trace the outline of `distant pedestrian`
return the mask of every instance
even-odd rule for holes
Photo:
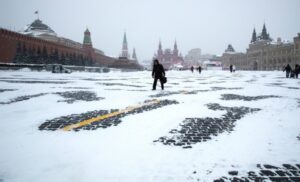
[[[236,66],[234,64],[232,70],[233,68],[233,72],[237,71],[236,70]]]
[[[284,69],[283,71],[287,72],[286,73],[286,78],[289,78],[290,76],[290,74],[292,70],[291,66],[288,64],[287,64]]]
[[[233,71],[233,65],[230,65],[229,67],[231,74]]]
[[[300,73],[300,67],[297,63],[295,66],[294,72],[295,74],[295,78],[298,78],[298,74]]]
[[[200,75],[202,70],[202,69],[203,68],[199,65],[198,69],[199,73]]]
[[[164,90],[163,79],[164,77],[165,79],[165,71],[162,65],[162,63],[161,65],[157,59],[155,59],[153,64],[152,75],[153,79],[154,77],[153,88],[152,90],[156,90],[157,81],[159,78],[161,85],[161,89]]]
[[[191,71],[193,74],[194,69],[193,65],[192,67],[191,65]]]

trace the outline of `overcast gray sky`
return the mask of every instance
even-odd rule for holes
[[[249,43],[254,26],[259,34],[265,21],[267,29],[272,38],[282,37],[283,39],[292,40],[300,30],[300,0],[25,0],[0,0],[0,26],[17,30],[21,30],[26,25],[32,22],[36,17],[34,11],[38,10],[42,21],[50,26],[59,35],[80,42],[83,40],[83,33],[87,25],[91,32],[94,47],[103,50],[107,55],[118,56],[121,50],[123,34],[126,29],[130,53],[135,46],[137,55],[140,60],[151,59],[154,53],[157,49],[159,39],[161,39],[163,48],[173,48],[174,40],[177,40],[179,50],[185,55],[191,48],[201,48],[203,53],[221,54],[230,42],[237,51],[245,51]]]

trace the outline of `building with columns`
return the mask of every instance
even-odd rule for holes
[[[256,31],[254,28],[252,35],[250,43],[245,53],[235,52],[234,49],[230,49],[231,45],[230,44],[223,54],[221,59],[223,68],[227,70],[230,64],[235,65],[237,69],[242,70],[282,70],[285,65],[290,64],[293,68],[295,64],[300,64],[300,33],[295,37],[292,42],[287,41],[283,41],[280,37],[275,41],[272,39],[267,31],[266,25],[264,24],[261,34],[256,35]]]

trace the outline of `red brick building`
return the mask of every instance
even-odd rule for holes
[[[160,63],[164,66],[165,69],[171,69],[172,67],[172,66],[180,64],[182,65],[184,62],[182,55],[181,54],[180,55],[178,50],[176,40],[174,44],[174,48],[173,50],[169,49],[166,49],[163,51],[161,42],[159,42],[158,51],[157,49],[157,54],[154,55],[154,59],[158,59]]]
[[[0,29],[0,63],[15,63],[38,64],[51,64],[55,63],[67,65],[90,66],[103,66],[114,67],[118,61],[118,58],[108,57],[101,50],[93,48],[91,39],[91,35],[88,29],[84,32],[84,39],[83,44],[74,41],[63,37],[58,37],[56,33],[51,28],[45,24],[43,24],[41,20],[37,19],[22,32],[19,33],[4,29]],[[125,67],[129,66],[131,68],[135,66],[139,68],[139,64],[131,65],[131,60],[127,60],[126,63],[119,67]]]

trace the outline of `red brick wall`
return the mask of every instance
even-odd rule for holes
[[[16,51],[17,40],[17,36],[13,33],[12,32],[1,29],[0,30],[0,62],[9,63],[14,58]]]
[[[138,64],[129,62],[128,63],[123,60],[119,60],[119,59],[100,54],[96,54],[93,48],[85,46],[82,48],[76,48],[68,47],[64,45],[28,36],[15,32],[3,29],[0,29],[0,63],[11,63],[14,59],[16,55],[17,49],[18,44],[20,43],[22,50],[24,43],[27,50],[33,49],[37,50],[39,47],[41,52],[45,46],[49,55],[56,50],[58,51],[58,57],[61,58],[62,53],[64,56],[69,55],[76,55],[76,57],[81,56],[84,58],[89,58],[89,60],[93,60],[93,65],[96,66],[119,67],[122,68],[137,68],[141,67]],[[72,66],[77,64],[75,62],[71,62]]]
[[[46,47],[48,54],[49,54],[56,49],[58,50],[58,54],[60,58],[62,54],[66,55],[67,54],[74,54],[78,56],[81,55],[84,57],[88,57],[92,59],[96,65],[103,66],[108,66],[114,63],[116,59],[114,58],[99,54],[91,53],[93,48],[87,49],[85,48],[81,49],[64,46],[64,45],[32,37],[31,37],[18,33],[3,29],[0,29],[0,62],[8,63],[12,62],[16,54],[16,51],[18,42],[20,42],[23,47],[24,42],[28,51],[28,49],[33,49],[33,47],[36,51],[39,47],[42,51],[43,47]]]

